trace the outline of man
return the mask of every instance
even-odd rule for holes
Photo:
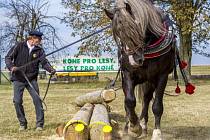
[[[45,57],[45,53],[43,49],[42,48],[38,46],[41,42],[43,33],[36,31],[30,31],[28,37],[25,41],[17,43],[13,48],[11,48],[5,58],[5,62],[7,67],[11,72],[12,73],[11,80],[13,83],[14,94],[13,101],[15,108],[17,117],[19,121],[20,125],[20,126],[19,130],[22,131],[27,129],[27,120],[25,117],[24,109],[22,104],[23,102],[23,92],[25,88],[27,89],[31,96],[33,100],[33,103],[35,107],[36,115],[36,130],[39,131],[43,130],[44,122],[44,112],[41,99],[40,100],[39,93],[39,89],[37,81],[37,78],[39,70],[39,64],[41,64],[43,68],[52,74],[56,72]],[[19,70],[18,67],[23,66],[27,63],[31,62],[31,61],[35,60],[34,62],[29,65],[22,67]],[[32,86],[31,87],[24,76],[24,75],[27,77],[30,82]],[[36,60],[37,58],[41,58],[37,61]]]

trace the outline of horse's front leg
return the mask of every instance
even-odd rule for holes
[[[168,75],[161,75],[158,81],[158,82],[155,92],[156,92],[154,101],[152,107],[153,113],[155,116],[155,129],[153,131],[152,140],[162,140],[162,136],[160,128],[160,125],[161,117],[163,113],[163,97],[166,85],[167,85]]]
[[[124,103],[127,117],[129,122],[126,124],[129,126],[125,126],[128,128],[128,134],[134,137],[137,137],[141,135],[142,131],[142,129],[139,123],[138,118],[135,112],[136,103],[136,99],[134,93],[134,86],[135,88],[134,82],[134,78],[133,80],[129,72],[125,72],[122,74],[124,74],[122,83],[123,89],[125,96],[125,98]]]
[[[140,86],[142,86],[142,91],[140,91],[144,93],[142,93],[143,95],[142,106],[142,110],[140,118],[140,124],[143,130],[142,137],[143,135],[143,137],[147,135],[147,128],[148,116],[148,112],[149,104],[153,96],[153,94],[155,89],[155,85],[151,83],[147,82],[145,83],[144,83]]]

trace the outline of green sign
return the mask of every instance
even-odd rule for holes
[[[53,66],[55,67],[57,71],[111,71],[118,70],[118,60],[115,58],[102,57],[102,58],[85,57],[79,58],[73,57],[69,57],[71,58],[64,58],[59,62],[58,62]]]

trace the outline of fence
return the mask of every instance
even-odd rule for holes
[[[103,81],[108,81],[115,78],[117,73],[117,70],[109,71],[99,71],[95,70],[94,72],[88,72],[84,74],[86,74],[82,78],[81,72],[75,73],[77,72],[73,72],[67,75],[71,76],[71,78],[68,77],[67,79],[77,79],[75,80],[71,80],[74,82],[83,82],[87,81],[86,79],[88,76],[89,81],[96,81],[94,80]],[[0,54],[0,84],[9,84],[11,83],[9,79],[10,79],[10,73],[9,71],[5,69],[4,61]],[[48,73],[47,75],[46,71],[40,70],[38,78],[43,81],[47,81]],[[89,75],[91,74],[95,74],[95,73],[98,75]],[[82,73],[83,75],[84,73]],[[69,82],[71,82],[70,80]]]
[[[9,80],[10,78],[9,79],[10,75],[9,71],[6,71],[3,67],[4,65],[3,64],[4,62],[2,57],[0,54],[0,86],[2,84],[9,83],[10,85],[11,81]]]

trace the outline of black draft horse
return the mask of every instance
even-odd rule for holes
[[[125,97],[124,104],[125,102],[125,109],[128,120],[127,126],[126,124],[128,134],[137,137],[141,135],[143,130],[143,134],[147,134],[148,110],[149,104],[155,92],[152,108],[155,118],[155,127],[152,138],[153,140],[162,139],[161,136],[160,123],[163,112],[163,101],[164,91],[166,87],[168,79],[168,75],[172,72],[175,64],[175,51],[176,53],[174,35],[168,31],[166,26],[164,26],[164,15],[155,7],[149,1],[143,0],[126,0],[126,2],[123,0],[116,0],[116,6],[114,10],[105,10],[106,14],[112,21],[112,26],[114,38],[119,48],[119,59],[121,67],[122,73],[122,85]],[[142,83],[143,87],[143,107],[140,117],[139,119],[135,112],[136,100],[134,92],[135,86]]]

